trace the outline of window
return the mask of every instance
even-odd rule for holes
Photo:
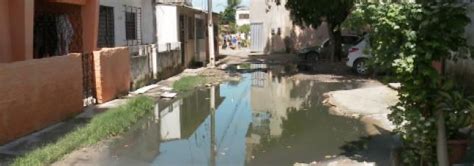
[[[124,6],[125,8],[125,35],[126,41],[128,46],[138,45],[142,44],[141,42],[142,37],[141,30],[141,17],[142,13],[141,12],[141,8],[129,6]]]
[[[114,14],[113,7],[101,6],[100,5],[99,24],[98,42],[98,46],[99,48],[106,47],[114,47],[114,39],[115,41],[114,32]]]
[[[202,19],[196,19],[196,38],[199,39],[204,39],[205,33],[206,31],[204,25],[205,27],[204,22],[204,20]]]
[[[192,40],[193,38],[194,40],[194,21],[193,17],[188,17],[188,38]]]
[[[239,19],[249,19],[249,14],[239,14]]]
[[[131,12],[127,12],[125,13],[126,31],[126,40],[136,40],[137,38],[137,17],[136,13]]]

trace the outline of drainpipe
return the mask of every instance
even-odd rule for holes
[[[158,40],[156,39],[158,38],[157,35],[157,23],[158,25],[156,18],[157,18],[156,15],[156,0],[152,0],[151,4],[152,6],[152,10],[153,14],[152,15],[153,19],[152,23],[153,21],[153,29],[154,27],[153,31],[155,35],[153,37],[153,43],[157,43]]]
[[[156,7],[157,3],[156,0],[152,0],[151,4],[152,6],[153,18],[152,23],[153,21],[153,31],[154,33],[153,38],[153,42],[155,45],[156,46],[152,46],[152,58],[151,56],[152,71],[153,79],[158,79],[158,55],[159,47],[157,30],[158,22],[156,12]]]

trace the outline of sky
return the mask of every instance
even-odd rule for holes
[[[227,0],[212,0],[213,4],[213,11],[218,13],[224,10],[227,5]],[[207,0],[193,0],[193,6],[197,8],[206,9],[207,9]],[[242,0],[241,5],[242,6],[249,6],[250,2],[250,0]]]

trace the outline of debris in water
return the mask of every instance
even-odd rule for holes
[[[228,66],[227,64],[222,64],[224,65],[220,65],[219,68],[222,70],[226,69]]]
[[[169,92],[165,92],[161,94],[161,97],[164,98],[175,98],[177,95],[177,93]]]
[[[159,89],[162,89],[160,90],[167,91],[172,91],[173,89],[169,87],[163,87]]]

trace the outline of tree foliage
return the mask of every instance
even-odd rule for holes
[[[373,56],[372,60],[375,67],[381,67],[393,71],[395,79],[399,81],[402,85],[399,91],[399,102],[391,108],[392,112],[388,117],[397,127],[395,131],[402,136],[406,151],[403,154],[404,162],[409,165],[420,163],[424,165],[436,165],[436,137],[439,130],[436,125],[437,118],[436,113],[440,110],[447,115],[445,120],[449,136],[460,127],[454,125],[464,117],[468,117],[470,112],[465,110],[472,110],[474,105],[469,101],[465,95],[454,88],[453,83],[447,76],[443,75],[433,66],[433,62],[440,62],[446,59],[455,61],[461,58],[468,58],[468,44],[464,36],[464,28],[471,21],[466,15],[466,8],[462,5],[457,5],[449,3],[438,3],[432,2],[413,3],[365,4],[357,5],[351,16],[351,20],[364,22],[351,25],[369,25],[371,29],[370,36],[370,52]]]
[[[240,5],[241,1],[242,0],[227,0],[227,6],[221,15],[221,20],[224,24],[235,23],[235,16],[237,7]]]
[[[250,32],[250,25],[248,24],[246,24],[238,27],[238,31],[241,33],[249,34]]]
[[[304,27],[308,27],[310,26],[316,28],[321,25],[324,21],[327,22],[331,39],[335,44],[333,53],[337,56],[340,56],[341,52],[341,25],[347,17],[354,5],[354,0],[288,0],[285,6],[290,12],[291,17],[294,22],[299,25]]]

